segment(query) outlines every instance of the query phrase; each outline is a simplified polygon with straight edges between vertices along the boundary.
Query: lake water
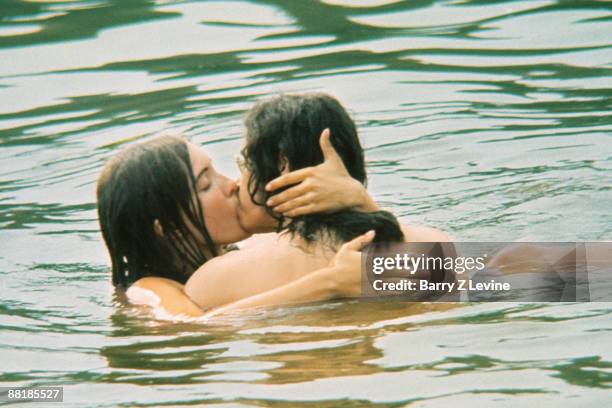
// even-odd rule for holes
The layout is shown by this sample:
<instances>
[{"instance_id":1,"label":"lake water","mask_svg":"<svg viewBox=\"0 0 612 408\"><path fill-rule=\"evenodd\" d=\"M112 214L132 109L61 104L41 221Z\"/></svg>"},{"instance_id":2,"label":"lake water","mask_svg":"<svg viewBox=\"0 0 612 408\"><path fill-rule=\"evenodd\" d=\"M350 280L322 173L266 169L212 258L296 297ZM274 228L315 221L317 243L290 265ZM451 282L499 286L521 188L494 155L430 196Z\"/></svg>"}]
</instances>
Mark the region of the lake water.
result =
<instances>
[{"instance_id":1,"label":"lake water","mask_svg":"<svg viewBox=\"0 0 612 408\"><path fill-rule=\"evenodd\" d=\"M243 112L260 97L282 91L326 91L336 96L349 108L359 126L369 168L371 194L405 222L427 224L449 231L457 240L508 241L571 241L612 239L612 161L612 3L601 1L405 1L371 0L282 1L278 0L212 2L89 0L85 1L1 0L0 11L0 386L63 385L65 406L175 406L214 403L219 406L322 407L351 406L399 407L548 406L609 406L612 386L611 303L554 304L516 303L479 304L448 308L440 305L346 301L261 311L212 324L172 323L142 317L142 312L124 307L111 287L108 260L97 226L94 191L97 174L105 160L127 144L162 133L185 134L208 149L222 173L237 176L233 158L241 146Z\"/></svg>"}]
</instances>

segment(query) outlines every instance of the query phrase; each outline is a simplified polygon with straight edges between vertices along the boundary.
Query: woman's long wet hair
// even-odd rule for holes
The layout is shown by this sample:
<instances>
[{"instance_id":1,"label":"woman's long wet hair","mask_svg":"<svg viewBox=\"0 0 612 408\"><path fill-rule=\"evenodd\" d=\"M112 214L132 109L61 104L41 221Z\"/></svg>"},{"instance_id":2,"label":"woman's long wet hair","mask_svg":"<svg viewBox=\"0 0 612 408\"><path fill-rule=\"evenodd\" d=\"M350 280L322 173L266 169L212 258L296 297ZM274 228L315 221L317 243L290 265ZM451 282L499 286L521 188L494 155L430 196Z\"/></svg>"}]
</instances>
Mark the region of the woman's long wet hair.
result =
<instances>
[{"instance_id":1,"label":"woman's long wet hair","mask_svg":"<svg viewBox=\"0 0 612 408\"><path fill-rule=\"evenodd\" d=\"M263 189L267 183L280 175L282 164L287 164L290 171L320 164L324 160L319 141L323 129L329 128L331 135L331 143L342 160L350 176L365 185L367 180L363 150L360 143L354 123L340 103L331 96L321 93L285 94L257 103L249 112L245 121L247 132L246 146L243 151L246 166L250 171L250 177L248 181L248 192L253 202L266 208L269 214L277 220L279 229L284 228L310 242L325 235L333 242L346 242L371 229L376 230L375 242L403 242L404 236L396 219L390 212L382 211L368 213L346 210L328 214L314 214L295 217L287 221L264 204L271 195Z\"/></svg>"},{"instance_id":2,"label":"woman's long wet hair","mask_svg":"<svg viewBox=\"0 0 612 408\"><path fill-rule=\"evenodd\" d=\"M97 184L97 210L102 234L111 258L113 285L127 287L141 278L151 276L161 277L184 283L195 270L208 260L203 248L208 249L210 255L216 256L215 246L204 224L203 210L196 196L196 189L187 142L179 137L162 136L152 140L129 147L110 160L103 169Z\"/></svg>"}]
</instances>

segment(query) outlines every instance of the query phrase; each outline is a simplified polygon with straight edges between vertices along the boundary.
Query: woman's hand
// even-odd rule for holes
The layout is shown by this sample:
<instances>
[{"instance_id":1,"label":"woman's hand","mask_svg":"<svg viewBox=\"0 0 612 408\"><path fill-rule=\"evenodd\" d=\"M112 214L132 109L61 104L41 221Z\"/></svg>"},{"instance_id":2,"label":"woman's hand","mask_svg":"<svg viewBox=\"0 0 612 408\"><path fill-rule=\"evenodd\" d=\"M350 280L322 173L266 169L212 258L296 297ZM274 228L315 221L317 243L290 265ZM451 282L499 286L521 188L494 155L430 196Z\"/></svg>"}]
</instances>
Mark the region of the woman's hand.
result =
<instances>
[{"instance_id":1,"label":"woman's hand","mask_svg":"<svg viewBox=\"0 0 612 408\"><path fill-rule=\"evenodd\" d=\"M270 198L267 203L276 212L281 213L285 216L292 217L313 213L330 212L346 209L354 209L360 211L376 211L380 209L368 194L365 188L361 183L350 176L342 161L330 142L330 129L325 129L322 133L320 139L320 145L325 161L319 165L294 171L281 176L273 180L266 185L266 191L273 191L283 187L294 185L294 186Z\"/></svg>"},{"instance_id":2,"label":"woman's hand","mask_svg":"<svg viewBox=\"0 0 612 408\"><path fill-rule=\"evenodd\" d=\"M375 236L375 231L372 230L344 244L337 253L330 263L329 267L326 271L330 276L330 278L334 283L335 290L338 297L357 297L361 295L362 281L362 260L361 251L363 247L372 242Z\"/></svg>"}]
</instances>

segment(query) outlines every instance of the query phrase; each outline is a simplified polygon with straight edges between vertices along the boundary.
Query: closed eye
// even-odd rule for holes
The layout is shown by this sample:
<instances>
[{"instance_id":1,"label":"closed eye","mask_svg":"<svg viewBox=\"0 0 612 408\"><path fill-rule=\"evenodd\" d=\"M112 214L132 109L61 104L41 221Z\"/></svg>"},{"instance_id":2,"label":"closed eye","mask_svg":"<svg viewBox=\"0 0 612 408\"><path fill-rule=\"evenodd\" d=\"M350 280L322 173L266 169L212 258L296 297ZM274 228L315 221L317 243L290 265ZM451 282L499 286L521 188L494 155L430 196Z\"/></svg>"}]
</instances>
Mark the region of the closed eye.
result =
<instances>
[{"instance_id":1,"label":"closed eye","mask_svg":"<svg viewBox=\"0 0 612 408\"><path fill-rule=\"evenodd\" d=\"M195 182L198 187L198 191L205 191L209 188L211 183L208 179L208 176L209 166L205 166L207 167L202 168L196 178Z\"/></svg>"},{"instance_id":2,"label":"closed eye","mask_svg":"<svg viewBox=\"0 0 612 408\"><path fill-rule=\"evenodd\" d=\"M212 183L206 178L203 178L203 177L198 180L199 191L205 191L209 190Z\"/></svg>"}]
</instances>

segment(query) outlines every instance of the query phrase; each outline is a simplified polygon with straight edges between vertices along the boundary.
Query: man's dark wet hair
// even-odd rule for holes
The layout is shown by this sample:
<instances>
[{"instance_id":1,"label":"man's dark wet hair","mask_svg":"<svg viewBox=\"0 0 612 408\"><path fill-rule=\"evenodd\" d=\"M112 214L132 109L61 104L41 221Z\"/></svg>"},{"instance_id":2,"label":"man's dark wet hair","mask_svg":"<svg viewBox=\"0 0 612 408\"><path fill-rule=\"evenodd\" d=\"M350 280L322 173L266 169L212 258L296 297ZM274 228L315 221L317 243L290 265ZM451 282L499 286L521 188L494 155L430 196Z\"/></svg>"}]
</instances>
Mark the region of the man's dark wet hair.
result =
<instances>
[{"instance_id":1,"label":"man's dark wet hair","mask_svg":"<svg viewBox=\"0 0 612 408\"><path fill-rule=\"evenodd\" d=\"M339 102L331 96L321 93L309 93L307 94L285 94L257 103L249 112L245 121L247 136L246 145L243 151L246 166L251 172L248 182L248 192L253 202L266 208L269 214L278 220L279 230L286 227L290 232L297 234L309 242L326 234L332 241L346 242L371 229L376 231L375 242L401 242L405 238L396 219L391 213L384 211L366 213L349 210L326 214L313 214L291 218L288 223L264 204L271 194L265 191L264 187L267 183L280 175L284 160L290 171L320 164L324 160L319 141L323 129L330 128L331 142L352 177L365 185L367 180L363 150L360 143L354 122Z\"/></svg>"},{"instance_id":2,"label":"man's dark wet hair","mask_svg":"<svg viewBox=\"0 0 612 408\"><path fill-rule=\"evenodd\" d=\"M150 141L131 146L114 157L105 165L97 184L97 207L100 226L112 263L112 280L114 285L127 287L142 277L153 276L167 278L184 284L191 274L207 260L202 246L208 247L211 255L216 256L215 246L204 224L203 211L196 197L196 189L187 142L179 137L162 136ZM200 239L188 228L187 222L194 226ZM156 219L163 233L155 230Z\"/></svg>"}]
</instances>

